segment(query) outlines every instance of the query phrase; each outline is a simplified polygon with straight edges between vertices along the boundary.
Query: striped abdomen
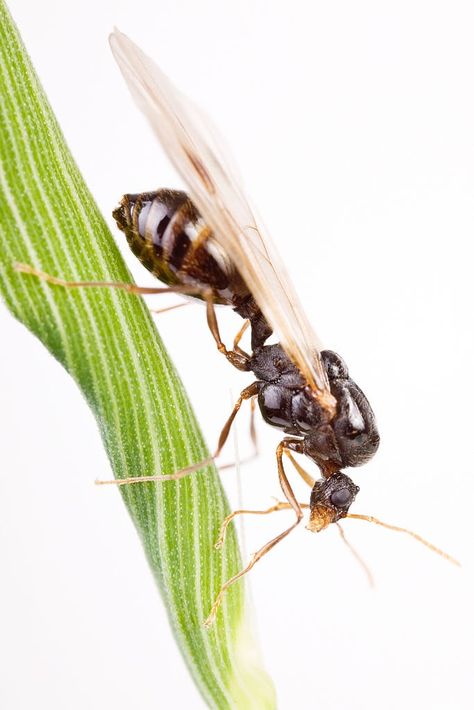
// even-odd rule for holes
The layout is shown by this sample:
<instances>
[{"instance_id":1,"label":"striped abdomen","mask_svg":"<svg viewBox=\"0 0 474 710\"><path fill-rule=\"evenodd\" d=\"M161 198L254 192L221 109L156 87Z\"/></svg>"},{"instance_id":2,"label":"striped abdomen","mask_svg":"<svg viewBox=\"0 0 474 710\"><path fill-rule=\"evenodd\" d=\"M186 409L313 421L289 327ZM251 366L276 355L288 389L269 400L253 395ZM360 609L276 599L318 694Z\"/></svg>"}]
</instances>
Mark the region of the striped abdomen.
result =
<instances>
[{"instance_id":1,"label":"striped abdomen","mask_svg":"<svg viewBox=\"0 0 474 710\"><path fill-rule=\"evenodd\" d=\"M212 232L205 224L196 208L184 192L163 189L155 192L125 195L113 215L120 229L125 233L129 246L145 267L161 281L168 285L181 284L213 289L215 303L227 304L237 307L249 294L248 289L233 264L212 238Z\"/></svg>"}]
</instances>

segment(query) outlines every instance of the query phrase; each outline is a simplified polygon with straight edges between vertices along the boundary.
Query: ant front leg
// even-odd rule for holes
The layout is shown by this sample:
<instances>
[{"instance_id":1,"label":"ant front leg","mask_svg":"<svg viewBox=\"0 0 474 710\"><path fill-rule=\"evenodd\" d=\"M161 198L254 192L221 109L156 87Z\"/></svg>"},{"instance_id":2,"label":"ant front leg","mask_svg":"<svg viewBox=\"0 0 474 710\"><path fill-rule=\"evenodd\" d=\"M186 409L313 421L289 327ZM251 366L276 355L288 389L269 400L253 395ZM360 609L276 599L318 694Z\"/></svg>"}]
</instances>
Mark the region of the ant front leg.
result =
<instances>
[{"instance_id":1,"label":"ant front leg","mask_svg":"<svg viewBox=\"0 0 474 710\"><path fill-rule=\"evenodd\" d=\"M223 584L216 598L209 615L204 624L207 628L211 625L215 619L219 607L228 588L251 570L260 559L294 530L301 521L303 517L303 510L294 493L290 485L284 469L282 460L284 451L292 446L297 440L288 438L283 440L278 446L276 452L279 480L282 490L290 508L295 512L296 518L295 522L281 533L273 538L257 551L253 554L251 559L247 566ZM270 509L268 512L282 508L279 503L278 507Z\"/></svg>"},{"instance_id":2,"label":"ant front leg","mask_svg":"<svg viewBox=\"0 0 474 710\"><path fill-rule=\"evenodd\" d=\"M266 515L283 510L291 510L292 506L290 503L277 500L274 505L264 510L244 509L240 509L232 512L224 519L219 532L219 536L214 546L217 549L221 549L225 542L228 527L234 518L240 515ZM309 509L309 504L300 502L299 504L302 509Z\"/></svg>"},{"instance_id":3,"label":"ant front leg","mask_svg":"<svg viewBox=\"0 0 474 710\"><path fill-rule=\"evenodd\" d=\"M293 507L288 503L277 501L276 504L265 510L237 510L228 515L224 520L221 527L218 540L215 545L216 549L220 549L224 543L227 529L232 520L237 516L244 514L265 515L282 510L287 510ZM288 440L284 453L291 462L297 472L309 487L313 488L315 484L315 479L298 463L290 452L292 450L298 453L303 453L303 448L300 440ZM303 509L308 509L311 507L308 504L299 502L299 506ZM254 405L255 400L252 400L251 404ZM220 469L227 467L225 466Z\"/></svg>"},{"instance_id":4,"label":"ant front leg","mask_svg":"<svg viewBox=\"0 0 474 710\"><path fill-rule=\"evenodd\" d=\"M285 455L289 459L300 476L309 487L312 488L314 487L316 481L296 460L290 452L289 447L285 451ZM298 441L294 441L291 449L297 453L303 454L304 452L302 442Z\"/></svg>"}]
</instances>

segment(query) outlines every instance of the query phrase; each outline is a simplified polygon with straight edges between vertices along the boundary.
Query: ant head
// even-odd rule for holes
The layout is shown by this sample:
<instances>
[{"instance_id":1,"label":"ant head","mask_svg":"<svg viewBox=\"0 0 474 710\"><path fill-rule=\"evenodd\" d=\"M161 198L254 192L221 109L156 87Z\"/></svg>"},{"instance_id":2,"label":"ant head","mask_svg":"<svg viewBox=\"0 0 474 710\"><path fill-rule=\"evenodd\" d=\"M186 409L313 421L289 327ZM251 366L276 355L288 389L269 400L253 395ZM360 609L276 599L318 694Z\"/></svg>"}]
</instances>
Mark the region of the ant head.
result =
<instances>
[{"instance_id":1,"label":"ant head","mask_svg":"<svg viewBox=\"0 0 474 710\"><path fill-rule=\"evenodd\" d=\"M307 528L313 532L318 532L326 528L329 524L334 523L346 516L351 505L354 501L359 489L347 475L341 472L337 472L327 478L316 481L311 493L310 502L310 516Z\"/></svg>"}]
</instances>

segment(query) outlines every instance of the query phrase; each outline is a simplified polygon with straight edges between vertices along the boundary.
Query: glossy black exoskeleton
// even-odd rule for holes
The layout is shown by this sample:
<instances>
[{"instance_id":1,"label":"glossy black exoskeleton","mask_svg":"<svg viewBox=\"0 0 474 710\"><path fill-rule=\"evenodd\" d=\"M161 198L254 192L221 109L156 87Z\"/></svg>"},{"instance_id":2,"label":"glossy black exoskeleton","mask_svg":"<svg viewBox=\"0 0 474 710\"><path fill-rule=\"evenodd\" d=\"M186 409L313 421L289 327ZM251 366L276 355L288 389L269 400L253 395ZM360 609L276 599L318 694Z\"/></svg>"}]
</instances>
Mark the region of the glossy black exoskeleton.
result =
<instances>
[{"instance_id":1,"label":"glossy black exoskeleton","mask_svg":"<svg viewBox=\"0 0 474 710\"><path fill-rule=\"evenodd\" d=\"M52 284L69 288L118 288L135 295L173 292L202 299L206 304L208 326L219 350L237 369L253 373L257 380L243 390L221 433L215 456L172 473L141 472L136 477L100 482L127 485L141 482L178 480L192 472L202 470L219 455L243 400L257 401L264 420L286 433L276 450L279 481L285 500L264 511L236 511L225 518L216 547L222 545L227 527L237 514L250 513L264 514L291 508L297 520L253 554L249 563L222 585L204 625L211 625L226 590L301 522L305 506L310 508L309 530L319 531L346 516L366 520L410 534L440 554L454 560L407 529L383 523L373 517L348 512L359 489L342 470L368 462L378 448L379 438L372 410L364 394L352 380L342 359L332 351L322 351L276 252L247 201L233 166L226 169L222 144L213 127L206 127L202 115L147 56L118 30L111 37L111 48L130 89L207 219L207 223L184 191L164 190L124 196L113 215L136 256L166 287L140 287L130 283L103 281L67 281L26 264L16 264L16 270L35 275ZM228 351L221 339L215 309L216 304L228 305L246 321ZM301 478L312 487L309 506L297 500L283 465L283 454L288 456ZM291 451L306 455L317 464L323 476L316 482L293 457ZM238 344L247 324L251 332L251 353L244 352ZM280 344L266 344L274 329L279 334Z\"/></svg>"},{"instance_id":2,"label":"glossy black exoskeleton","mask_svg":"<svg viewBox=\"0 0 474 710\"><path fill-rule=\"evenodd\" d=\"M265 421L271 425L281 428L293 438L285 438L285 448L306 455L318 465L327 483L319 480L313 488L310 505L311 509L310 530L320 530L344 516L359 490L346 475L335 473L344 468L364 465L375 453L379 444L379 437L373 412L363 392L349 376L347 367L341 357L332 351L322 351L321 356L328 375L331 391L337 401L337 410L334 418L329 422L326 413L315 400L300 373L279 344L258 347L251 356L250 367L258 379L255 384L260 410ZM328 496L327 491L331 492L334 485L342 480L346 481L344 489L338 488L338 496ZM347 496L342 495L341 490L347 491Z\"/></svg>"},{"instance_id":3,"label":"glossy black exoskeleton","mask_svg":"<svg viewBox=\"0 0 474 710\"><path fill-rule=\"evenodd\" d=\"M328 374L331 391L338 402L336 416L329 423L325 413L315 400L301 375L280 346L276 344L262 347L255 351L250 361L251 369L258 379L258 401L262 415L267 423L281 428L288 434L304 437L301 445L290 448L308 456L317 463L326 478L342 468L357 466L366 463L378 449L379 440L374 415L365 395L349 376L346 365L340 356L331 351L322 351L321 356Z\"/></svg>"},{"instance_id":4,"label":"glossy black exoskeleton","mask_svg":"<svg viewBox=\"0 0 474 710\"><path fill-rule=\"evenodd\" d=\"M272 331L235 265L212 240L212 233L193 204L183 191L160 190L155 192L124 196L114 215L119 227L125 234L131 248L147 269L172 288L183 290L187 288L191 294L208 302L208 322L219 349L240 370L253 372L257 380L244 390L221 435L217 454L221 450L242 400L256 397L262 416L267 423L283 430L287 436L281 443L280 449L304 454L317 464L324 478L316 482L311 497L310 530L320 530L346 514L358 490L346 475L339 473L344 468L358 466L368 461L378 449L379 438L372 410L364 394L349 376L347 366L337 353L326 350L319 354L326 372L331 392L337 403L335 415L331 418L315 397L305 378L280 344L265 345ZM247 355L235 342L233 350L226 350L221 340L214 311L214 303L229 305L250 324L252 353ZM338 484L337 495L332 489Z\"/></svg>"}]
</instances>

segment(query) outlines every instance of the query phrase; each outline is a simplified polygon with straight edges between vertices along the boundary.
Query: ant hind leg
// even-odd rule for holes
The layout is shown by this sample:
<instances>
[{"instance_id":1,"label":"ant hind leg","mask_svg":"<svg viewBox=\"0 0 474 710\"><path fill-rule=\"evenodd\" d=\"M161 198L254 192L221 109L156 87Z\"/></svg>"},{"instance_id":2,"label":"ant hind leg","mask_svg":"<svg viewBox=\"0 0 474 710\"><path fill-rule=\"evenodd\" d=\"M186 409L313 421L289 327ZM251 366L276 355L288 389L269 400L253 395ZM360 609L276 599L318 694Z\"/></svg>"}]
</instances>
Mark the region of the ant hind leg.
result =
<instances>
[{"instance_id":1,"label":"ant hind leg","mask_svg":"<svg viewBox=\"0 0 474 710\"><path fill-rule=\"evenodd\" d=\"M221 339L215 310L214 297L212 289L179 284L175 284L164 287L141 287L131 283L107 281L71 281L60 278L24 263L16 263L14 267L16 271L33 276L52 285L58 286L69 289L88 288L106 288L122 290L134 295L156 295L164 293L175 293L202 298L206 303L207 320L209 328L215 340L217 347L236 368L243 371L248 371L250 357L238 347L238 342L247 326L243 327L236 338L236 344L233 350L227 350Z\"/></svg>"},{"instance_id":2,"label":"ant hind leg","mask_svg":"<svg viewBox=\"0 0 474 710\"><path fill-rule=\"evenodd\" d=\"M18 272L34 276L47 283L68 289L93 288L105 288L122 290L135 295L154 295L166 293L175 293L192 296L197 296L208 297L208 291L204 289L180 284L172 285L164 287L141 287L131 283L108 281L69 281L55 276L24 263L15 263L14 268Z\"/></svg>"}]
</instances>

